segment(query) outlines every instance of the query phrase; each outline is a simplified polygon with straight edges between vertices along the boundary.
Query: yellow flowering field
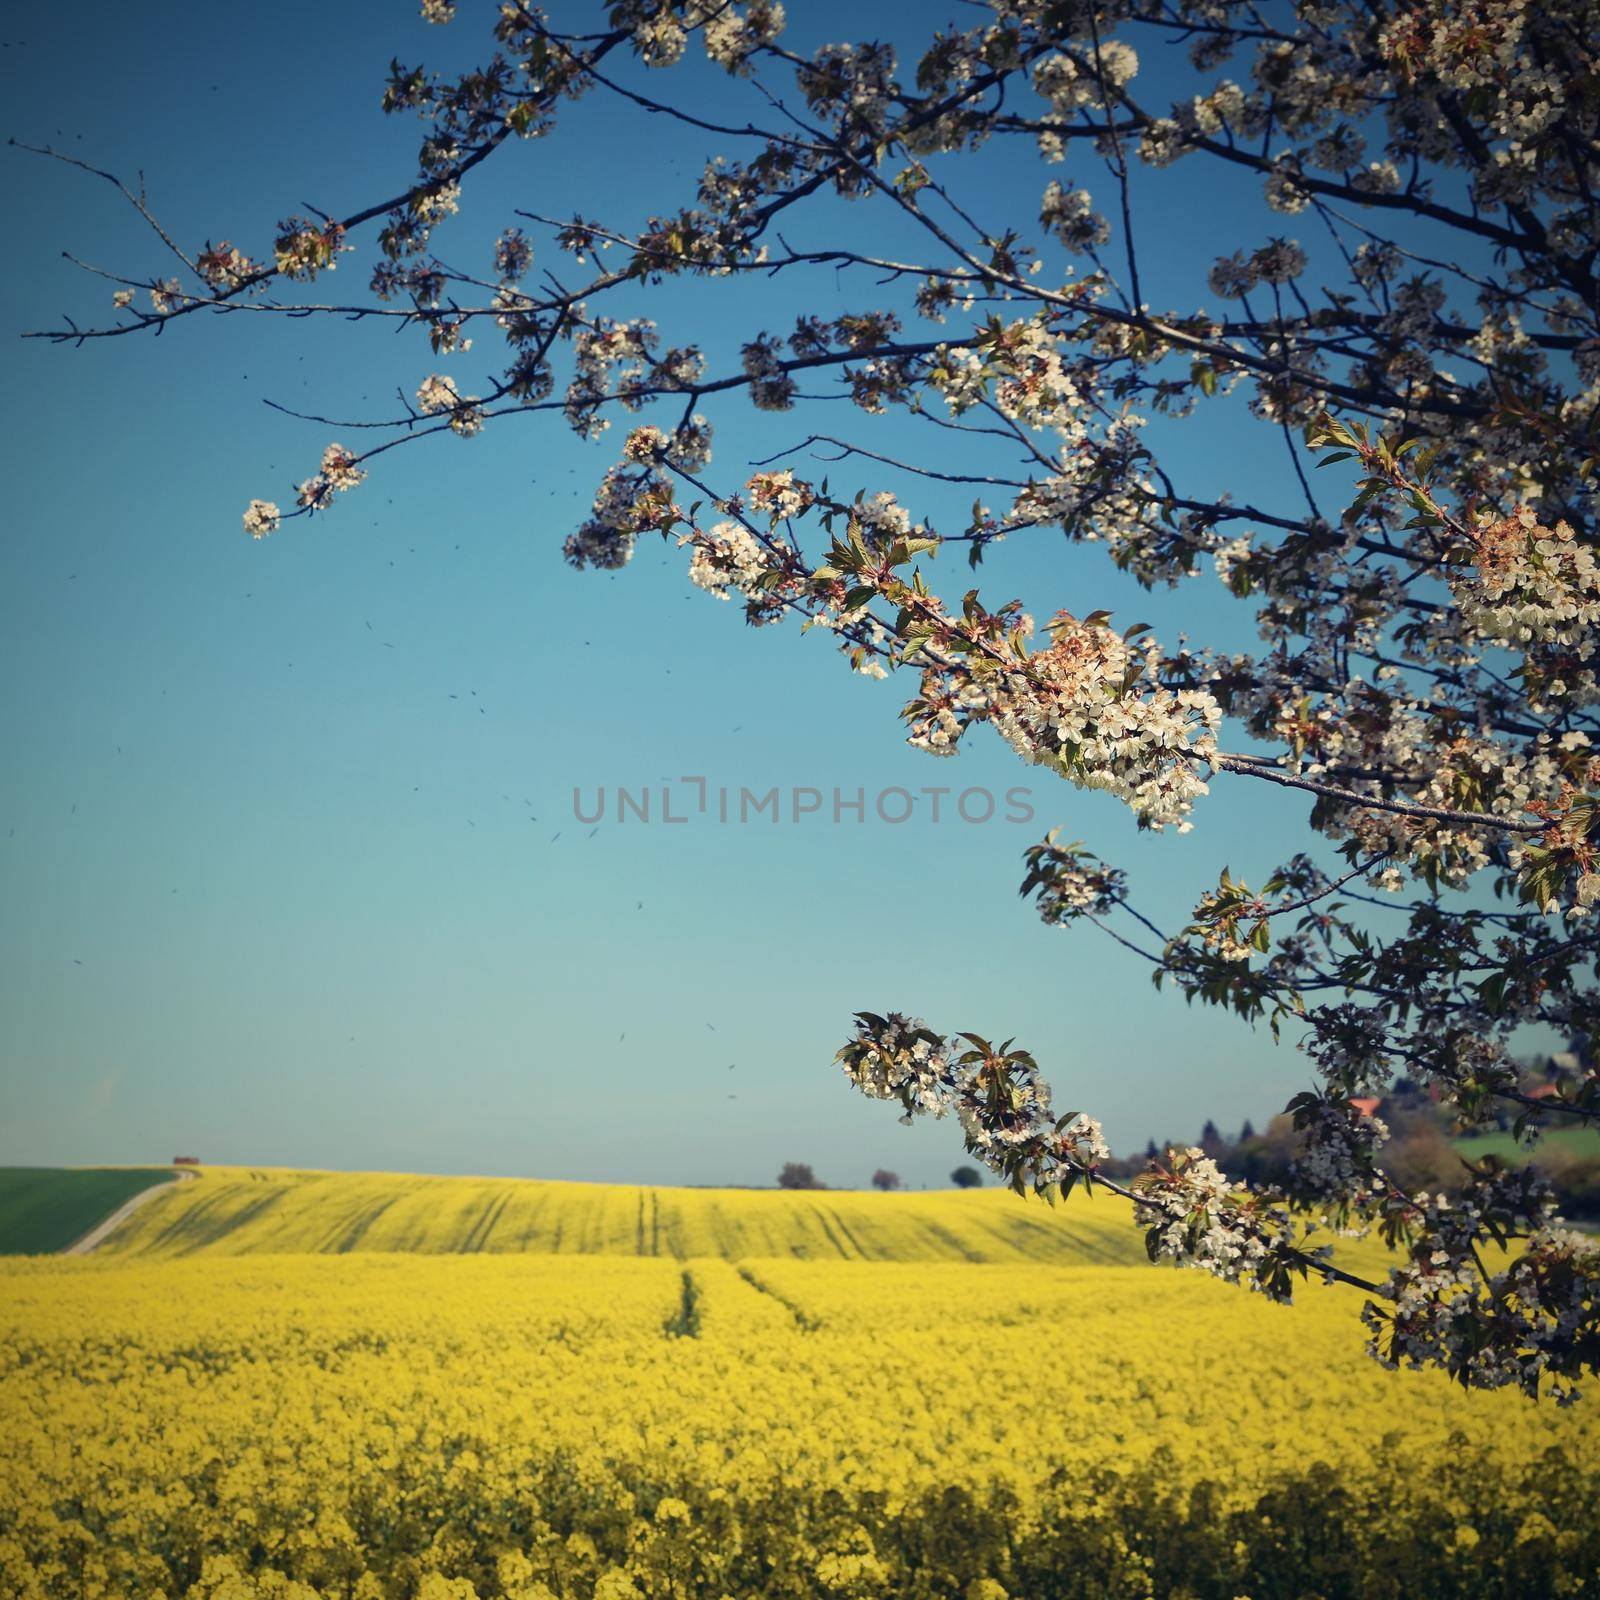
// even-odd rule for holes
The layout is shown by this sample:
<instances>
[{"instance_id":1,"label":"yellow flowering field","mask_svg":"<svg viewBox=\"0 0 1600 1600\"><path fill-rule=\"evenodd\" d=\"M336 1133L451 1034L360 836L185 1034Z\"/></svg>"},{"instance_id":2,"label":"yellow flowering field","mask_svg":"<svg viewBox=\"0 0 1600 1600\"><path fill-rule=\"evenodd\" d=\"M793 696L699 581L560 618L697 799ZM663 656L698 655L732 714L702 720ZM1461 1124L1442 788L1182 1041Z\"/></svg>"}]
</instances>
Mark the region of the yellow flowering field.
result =
<instances>
[{"instance_id":1,"label":"yellow flowering field","mask_svg":"<svg viewBox=\"0 0 1600 1600\"><path fill-rule=\"evenodd\" d=\"M153 1256L362 1251L627 1254L690 1257L798 1256L809 1259L1048 1261L1064 1264L1127 1264L1146 1260L1125 1205L1106 1193L1075 1209L1069 1225L1042 1204L1021 1205L1013 1195L992 1190L910 1193L659 1188L515 1179L216 1168L162 1193L106 1242L101 1254Z\"/></svg>"},{"instance_id":2,"label":"yellow flowering field","mask_svg":"<svg viewBox=\"0 0 1600 1600\"><path fill-rule=\"evenodd\" d=\"M118 1600L592 1600L690 1596L1210 1597L1594 1594L1600 1568L1600 1424L1588 1398L1564 1412L1503 1394L1462 1394L1436 1375L1388 1374L1360 1353L1354 1293L1313 1287L1287 1309L1192 1273L1043 1263L521 1254L439 1255L377 1253L5 1260L0 1270L0 1595Z\"/></svg>"}]
</instances>

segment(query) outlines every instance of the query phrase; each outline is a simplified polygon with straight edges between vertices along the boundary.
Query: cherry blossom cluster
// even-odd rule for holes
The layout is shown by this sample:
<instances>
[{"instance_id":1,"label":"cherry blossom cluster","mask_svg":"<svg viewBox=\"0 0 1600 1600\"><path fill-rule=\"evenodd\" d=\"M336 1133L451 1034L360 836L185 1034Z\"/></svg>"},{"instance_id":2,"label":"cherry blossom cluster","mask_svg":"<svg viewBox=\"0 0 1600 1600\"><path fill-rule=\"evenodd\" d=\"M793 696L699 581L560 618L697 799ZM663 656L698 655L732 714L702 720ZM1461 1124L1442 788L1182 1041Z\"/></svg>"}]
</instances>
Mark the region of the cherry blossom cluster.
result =
<instances>
[{"instance_id":1,"label":"cherry blossom cluster","mask_svg":"<svg viewBox=\"0 0 1600 1600\"><path fill-rule=\"evenodd\" d=\"M854 1038L839 1051L836 1059L851 1082L870 1098L899 1100L906 1123L919 1113L942 1117L953 1112L962 1125L968 1152L981 1160L1020 1193L1029 1190L1054 1200L1081 1181L1089 1182L1096 1166L1110 1156L1099 1122L1078 1112L1053 1115L1049 1089L1028 1052L994 1045L972 1033L944 1040L923 1021L892 1012L885 1016L859 1012Z\"/></svg>"},{"instance_id":2,"label":"cherry blossom cluster","mask_svg":"<svg viewBox=\"0 0 1600 1600\"><path fill-rule=\"evenodd\" d=\"M1288 1218L1260 1205L1256 1198L1233 1183L1201 1149L1193 1147L1169 1152L1165 1163L1157 1164L1136 1182L1135 1222L1146 1230L1146 1246L1152 1260L1166 1260L1257 1289L1276 1299L1289 1299L1287 1284L1266 1269L1283 1248Z\"/></svg>"},{"instance_id":3,"label":"cherry blossom cluster","mask_svg":"<svg viewBox=\"0 0 1600 1600\"><path fill-rule=\"evenodd\" d=\"M444 417L452 431L462 437L472 437L483 430L484 410L475 397L461 395L454 379L447 375L433 374L423 380L416 392L416 406L423 415Z\"/></svg>"},{"instance_id":4,"label":"cherry blossom cluster","mask_svg":"<svg viewBox=\"0 0 1600 1600\"><path fill-rule=\"evenodd\" d=\"M336 495L355 487L364 480L366 473L357 463L357 457L336 442L325 449L318 472L298 485L296 497L298 505L307 513L323 511L333 504ZM271 532L277 526L278 516L276 508L261 502L253 502L245 517L245 530L258 537Z\"/></svg>"},{"instance_id":5,"label":"cherry blossom cluster","mask_svg":"<svg viewBox=\"0 0 1600 1600\"><path fill-rule=\"evenodd\" d=\"M658 467L639 465L637 452L634 457L610 468L596 491L589 518L567 539L563 551L569 563L580 570L587 567L603 570L615 570L626 565L631 559L639 534L646 531L668 532L682 516L674 501L671 482ZM654 440L650 440L651 458L656 460Z\"/></svg>"},{"instance_id":6,"label":"cherry blossom cluster","mask_svg":"<svg viewBox=\"0 0 1600 1600\"><path fill-rule=\"evenodd\" d=\"M1521 507L1510 516L1473 527L1473 565L1451 585L1464 621L1487 637L1518 648L1533 644L1560 648L1571 660L1573 673L1593 682L1591 663L1600 652L1600 566L1593 544L1580 540L1568 523L1558 520L1553 527L1544 526L1530 507ZM1567 693L1565 685L1546 682L1544 694L1560 698Z\"/></svg>"},{"instance_id":7,"label":"cherry blossom cluster","mask_svg":"<svg viewBox=\"0 0 1600 1600\"><path fill-rule=\"evenodd\" d=\"M726 601L734 590L749 599L761 599L762 580L770 569L767 552L756 538L737 522L721 522L707 533L685 536L684 542L693 546L689 569L691 583Z\"/></svg>"},{"instance_id":8,"label":"cherry blossom cluster","mask_svg":"<svg viewBox=\"0 0 1600 1600\"><path fill-rule=\"evenodd\" d=\"M261 499L252 499L243 516L243 530L253 538L261 539L276 531L281 522L282 512L276 503Z\"/></svg>"},{"instance_id":9,"label":"cherry blossom cluster","mask_svg":"<svg viewBox=\"0 0 1600 1600\"><path fill-rule=\"evenodd\" d=\"M1124 900L1128 888L1125 872L1101 862L1078 842L1058 844L1058 830L1052 829L1041 843L1024 852L1028 870L1018 893L1033 894L1042 921L1059 926L1086 916L1106 916Z\"/></svg>"},{"instance_id":10,"label":"cherry blossom cluster","mask_svg":"<svg viewBox=\"0 0 1600 1600\"><path fill-rule=\"evenodd\" d=\"M1300 1144L1293 1166L1291 1188L1296 1199L1309 1203L1331 1204L1337 1213L1357 1213L1389 1194L1389 1186L1376 1166L1377 1151L1389 1136L1389 1129L1379 1116L1354 1106L1341 1092L1317 1094L1304 1093L1289 1101Z\"/></svg>"},{"instance_id":11,"label":"cherry blossom cluster","mask_svg":"<svg viewBox=\"0 0 1600 1600\"><path fill-rule=\"evenodd\" d=\"M344 230L338 223L309 221L296 216L280 222L274 246L274 259L277 272L292 280L310 281L324 271L336 269L339 254L353 248L344 243Z\"/></svg>"},{"instance_id":12,"label":"cherry blossom cluster","mask_svg":"<svg viewBox=\"0 0 1600 1600\"><path fill-rule=\"evenodd\" d=\"M803 480L797 480L791 468L778 471L757 473L748 480L747 486L752 507L758 511L767 513L774 522L803 515L816 501L812 486Z\"/></svg>"},{"instance_id":13,"label":"cherry blossom cluster","mask_svg":"<svg viewBox=\"0 0 1600 1600\"><path fill-rule=\"evenodd\" d=\"M208 245L196 258L196 266L199 274L213 290L232 291L249 286L261 272L260 266L230 244L226 239L218 245Z\"/></svg>"},{"instance_id":14,"label":"cherry blossom cluster","mask_svg":"<svg viewBox=\"0 0 1600 1600\"><path fill-rule=\"evenodd\" d=\"M1164 686L1160 645L1149 635L1130 641L1097 619L1079 620L1062 611L1050 624L1051 645L1028 660L1028 672L1008 673L998 681L979 710L1023 760L1052 768L1087 788L1111 791L1126 803L1144 826L1159 829L1169 823L1186 832L1193 802L1208 790L1201 764L1214 753L1221 712L1207 691Z\"/></svg>"},{"instance_id":15,"label":"cherry blossom cluster","mask_svg":"<svg viewBox=\"0 0 1600 1600\"><path fill-rule=\"evenodd\" d=\"M659 68L672 66L682 58L691 37L698 32L707 58L731 72L741 73L751 52L775 39L784 27L784 8L774 0L751 0L742 6L721 0L690 0L684 5L659 5L647 0L625 0L611 9L613 24L628 28L634 45L645 64Z\"/></svg>"},{"instance_id":16,"label":"cherry blossom cluster","mask_svg":"<svg viewBox=\"0 0 1600 1600\"><path fill-rule=\"evenodd\" d=\"M1600 1293L1600 1243L1553 1221L1549 1192L1536 1174L1524 1169L1480 1175L1456 1203L1422 1193L1405 1204L1412 1245L1407 1263L1393 1270L1383 1299L1369 1302L1363 1314L1371 1335L1369 1350L1387 1366L1440 1366L1468 1387L1495 1388L1516 1385L1532 1396L1546 1391L1561 1405L1578 1398L1577 1376L1595 1367L1594 1305ZM1483 1238L1523 1239L1522 1249L1499 1271L1490 1271L1477 1247Z\"/></svg>"}]
</instances>

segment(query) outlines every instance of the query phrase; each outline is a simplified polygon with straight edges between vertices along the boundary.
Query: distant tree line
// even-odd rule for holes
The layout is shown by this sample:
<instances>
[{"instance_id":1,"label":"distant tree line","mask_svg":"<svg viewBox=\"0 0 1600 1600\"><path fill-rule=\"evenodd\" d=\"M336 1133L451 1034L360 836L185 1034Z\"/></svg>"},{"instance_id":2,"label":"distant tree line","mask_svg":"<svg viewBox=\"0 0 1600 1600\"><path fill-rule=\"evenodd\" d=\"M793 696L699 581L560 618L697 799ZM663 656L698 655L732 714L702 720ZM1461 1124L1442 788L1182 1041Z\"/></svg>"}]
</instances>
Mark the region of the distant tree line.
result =
<instances>
[{"instance_id":1,"label":"distant tree line","mask_svg":"<svg viewBox=\"0 0 1600 1600\"><path fill-rule=\"evenodd\" d=\"M1413 1079L1400 1077L1387 1094L1360 1103L1363 1114L1380 1119L1387 1129L1386 1171L1408 1193L1460 1194L1486 1162L1505 1166L1505 1154L1512 1149L1513 1115L1488 1115L1482 1123L1462 1130L1450 1107ZM1194 1144L1232 1178L1255 1185L1283 1183L1300 1147L1300 1135L1288 1113L1273 1117L1260 1133L1247 1118L1232 1140L1221 1133L1215 1120L1207 1118ZM1590 1149L1557 1139L1536 1147L1526 1159L1538 1167L1553 1189L1562 1212L1569 1220L1600 1223L1600 1140L1588 1141ZM1190 1149L1189 1141L1150 1141L1139 1155L1109 1158L1098 1169L1111 1177L1126 1177L1145 1170L1151 1161L1165 1161L1168 1151ZM1564 1063L1562 1054L1520 1062L1520 1093L1535 1102Z\"/></svg>"},{"instance_id":2,"label":"distant tree line","mask_svg":"<svg viewBox=\"0 0 1600 1600\"><path fill-rule=\"evenodd\" d=\"M810 1164L799 1162L786 1162L779 1171L776 1181L778 1188L790 1190L824 1190L830 1186L818 1178ZM983 1179L979 1169L970 1165L963 1165L950 1173L950 1181L955 1187L965 1189L981 1186ZM872 1174L871 1186L883 1192L897 1191L904 1188L904 1182L899 1174L887 1168L879 1168Z\"/></svg>"},{"instance_id":3,"label":"distant tree line","mask_svg":"<svg viewBox=\"0 0 1600 1600\"><path fill-rule=\"evenodd\" d=\"M1503 1166L1513 1148L1514 1102L1503 1112L1463 1129L1449 1106L1415 1080L1401 1076L1386 1095L1356 1102L1363 1115L1380 1119L1387 1131L1387 1171L1406 1192L1459 1195L1485 1166ZM1197 1147L1232 1179L1255 1185L1283 1184L1302 1142L1289 1113L1275 1115L1259 1133L1247 1117L1232 1139L1223 1134L1215 1120L1207 1117L1196 1140L1150 1140L1138 1154L1105 1158L1096 1170L1112 1179L1128 1179L1177 1152ZM1551 1186L1567 1220L1600 1225L1600 1138L1577 1142L1572 1137L1547 1141L1516 1161L1531 1161ZM1537 1102L1567 1066L1570 1052L1519 1061L1519 1092L1525 1101ZM793 1190L826 1189L809 1164L789 1161L778 1174L778 1187ZM976 1188L984 1182L979 1168L965 1164L950 1172L949 1183L959 1189ZM887 1193L905 1188L899 1173L880 1167L870 1178L872 1187Z\"/></svg>"}]
</instances>

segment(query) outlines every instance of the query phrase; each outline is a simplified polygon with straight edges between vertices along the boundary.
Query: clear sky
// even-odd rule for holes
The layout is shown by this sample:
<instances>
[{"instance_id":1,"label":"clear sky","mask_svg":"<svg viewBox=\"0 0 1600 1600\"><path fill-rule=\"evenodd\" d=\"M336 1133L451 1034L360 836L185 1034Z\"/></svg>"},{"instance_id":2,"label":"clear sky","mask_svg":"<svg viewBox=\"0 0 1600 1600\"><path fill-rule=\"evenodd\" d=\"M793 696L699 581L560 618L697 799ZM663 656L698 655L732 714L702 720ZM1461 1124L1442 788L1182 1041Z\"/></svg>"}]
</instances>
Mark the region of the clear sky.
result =
<instances>
[{"instance_id":1,"label":"clear sky","mask_svg":"<svg viewBox=\"0 0 1600 1600\"><path fill-rule=\"evenodd\" d=\"M853 679L822 637L744 628L737 609L689 588L679 552L649 543L620 575L571 572L559 553L621 437L585 446L551 416L390 453L333 513L254 544L238 525L251 495L288 502L334 432L268 411L268 398L338 416L385 413L435 365L417 334L238 315L74 350L14 339L26 327L108 319L110 290L59 255L150 274L166 267L108 185L6 150L7 510L0 537L0 1163L139 1162L195 1152L208 1160L666 1182L767 1182L783 1160L809 1160L826 1181L859 1185L881 1164L932 1185L964 1157L953 1124L899 1127L892 1108L863 1101L830 1064L855 1008L919 1011L937 1026L1015 1036L1038 1054L1062 1107L1096 1111L1118 1149L1272 1114L1307 1078L1291 1046L1152 990L1146 967L1093 932L1046 930L1016 894L1022 849L1054 824L1130 870L1143 905L1173 921L1225 864L1256 878L1295 849L1303 804L1236 784L1213 794L1188 838L1139 836L1124 809L1019 765L991 734L940 764L900 743L902 685ZM376 109L390 56L458 67L486 53L488 7L465 0L451 29L428 29L408 4L253 7L174 3L137 20L108 3L14 12L2 27L7 131L148 182L153 205L188 245L225 237L259 256L276 219L311 204L338 215L405 187L419 130ZM486 272L488 243L516 206L629 221L688 202L709 138L588 100L547 141L509 149L470 180L461 218L436 237L439 253ZM1029 787L1035 823L876 822L578 824L571 797L694 774L719 787ZM1061 606L1245 644L1250 623L1209 575L1177 592L1144 596L1097 552L1040 532L985 565L991 599L1021 592L1041 618ZM1213 255L1267 235L1253 187L1220 196L1146 174L1148 298L1195 303ZM701 340L721 367L746 327L880 301L872 286L844 279L801 307L781 285L680 286L649 299L668 343ZM1285 465L1269 431L1199 422L1177 448L1200 484L1252 496L1280 489ZM809 431L732 396L710 407L722 482ZM959 525L973 494L839 469L833 486L900 487L918 515ZM982 193L1030 218L1049 171L1014 144ZM860 7L791 5L801 44L850 35ZM699 69L651 77L669 97L737 94ZM946 20L921 5L871 8L879 32ZM325 285L362 295L372 256L363 249ZM468 390L498 353L485 343L448 367ZM861 414L832 407L829 426L857 428Z\"/></svg>"}]
</instances>

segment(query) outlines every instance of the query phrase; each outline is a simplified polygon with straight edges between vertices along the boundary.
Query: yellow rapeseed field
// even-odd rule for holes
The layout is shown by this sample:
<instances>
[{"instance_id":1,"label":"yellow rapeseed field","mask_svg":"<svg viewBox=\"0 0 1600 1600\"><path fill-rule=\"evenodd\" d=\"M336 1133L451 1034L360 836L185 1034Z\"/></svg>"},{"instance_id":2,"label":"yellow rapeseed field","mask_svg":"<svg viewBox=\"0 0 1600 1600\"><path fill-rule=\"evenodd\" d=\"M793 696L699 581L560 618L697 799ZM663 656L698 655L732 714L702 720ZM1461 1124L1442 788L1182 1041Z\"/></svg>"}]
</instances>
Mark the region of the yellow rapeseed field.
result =
<instances>
[{"instance_id":1,"label":"yellow rapeseed field","mask_svg":"<svg viewBox=\"0 0 1600 1600\"><path fill-rule=\"evenodd\" d=\"M1124 1204L1103 1193L1076 1211L1069 1226L1043 1204L1023 1205L1000 1191L909 1193L658 1188L525 1180L223 1168L206 1170L197 1181L168 1190L102 1246L102 1254L150 1256L363 1251L616 1254L691 1257L797 1256L808 1259L1046 1261L1064 1264L1127 1264L1146 1260Z\"/></svg>"},{"instance_id":2,"label":"yellow rapeseed field","mask_svg":"<svg viewBox=\"0 0 1600 1600\"><path fill-rule=\"evenodd\" d=\"M796 1196L539 1185L547 1199L473 1213L466 1180L327 1179L324 1195L385 1182L397 1198L365 1228L359 1254L251 1254L294 1218L301 1250L330 1249L353 1210L314 1226L316 1181L242 1174L203 1179L150 1203L111 1257L0 1262L0 1594L28 1600L639 1600L643 1597L1019 1597L1528 1596L1597 1592L1600 1415L1587 1400L1563 1412L1506 1394L1463 1394L1434 1374L1388 1374L1361 1354L1355 1293L1313 1286L1288 1309L1191 1273L1022 1259L1006 1207L1057 1231L1129 1225L1099 1199L1053 1214L1001 1196ZM651 1252L653 1200L678 1241L777 1240L769 1254ZM370 1238L399 1209L390 1241L442 1252L444 1236L502 1243L473 1255L377 1253ZM560 1248L586 1237L591 1253L562 1255L509 1242L561 1218ZM939 1227L951 1260L845 1258L928 1250ZM253 1184L265 1203L243 1221L236 1191ZM437 1231L425 1225L416 1194L440 1197ZM581 1221L583 1197L597 1198L604 1220ZM966 1260L981 1237L994 1260Z\"/></svg>"}]
</instances>

